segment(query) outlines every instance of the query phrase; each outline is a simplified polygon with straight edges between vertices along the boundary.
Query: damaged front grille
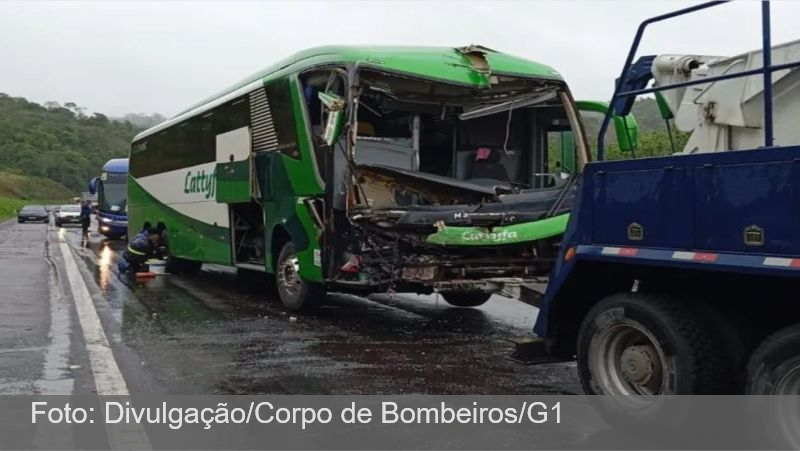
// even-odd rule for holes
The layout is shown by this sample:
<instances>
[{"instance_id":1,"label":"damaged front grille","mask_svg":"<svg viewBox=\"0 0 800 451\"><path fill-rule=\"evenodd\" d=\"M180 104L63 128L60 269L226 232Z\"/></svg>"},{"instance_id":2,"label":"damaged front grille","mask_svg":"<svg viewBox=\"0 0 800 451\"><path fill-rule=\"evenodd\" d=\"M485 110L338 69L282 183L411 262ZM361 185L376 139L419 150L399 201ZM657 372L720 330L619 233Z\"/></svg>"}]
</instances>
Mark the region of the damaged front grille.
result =
<instances>
[{"instance_id":1,"label":"damaged front grille","mask_svg":"<svg viewBox=\"0 0 800 451\"><path fill-rule=\"evenodd\" d=\"M452 290L465 290L467 286L491 280L510 279L528 280L548 274L553 266L566 220L565 212L571 207L572 186L568 182L558 189L509 192L510 190L476 185L456 180L376 165L362 165L358 167L360 186L365 197L352 211L351 244L339 273L339 280L401 290L429 291L433 289ZM561 203L554 213L564 215L553 233L542 235L541 239L527 233L544 219L552 218L555 202Z\"/></svg>"},{"instance_id":2,"label":"damaged front grille","mask_svg":"<svg viewBox=\"0 0 800 451\"><path fill-rule=\"evenodd\" d=\"M500 277L532 278L550 273L558 248L560 237L525 243L469 246L443 245L432 243L430 237L448 226L442 221L424 224L402 224L391 220L380 214L373 215L361 215L354 225L354 231L357 237L356 244L352 254L358 257L358 271L348 273L351 279L375 285L390 285L398 289L415 284L431 287L433 283L448 280L476 280ZM489 228L486 232L474 231L470 233L493 233Z\"/></svg>"}]
</instances>

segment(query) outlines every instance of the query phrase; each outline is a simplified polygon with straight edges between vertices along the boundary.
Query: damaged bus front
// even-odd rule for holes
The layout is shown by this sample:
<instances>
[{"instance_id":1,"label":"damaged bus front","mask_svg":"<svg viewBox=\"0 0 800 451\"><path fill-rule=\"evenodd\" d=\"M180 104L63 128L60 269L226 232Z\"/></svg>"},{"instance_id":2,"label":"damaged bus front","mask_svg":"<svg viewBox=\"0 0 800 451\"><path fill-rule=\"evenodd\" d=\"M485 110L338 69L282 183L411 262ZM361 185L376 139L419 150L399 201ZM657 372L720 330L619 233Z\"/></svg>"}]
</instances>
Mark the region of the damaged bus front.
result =
<instances>
[{"instance_id":1,"label":"damaged bus front","mask_svg":"<svg viewBox=\"0 0 800 451\"><path fill-rule=\"evenodd\" d=\"M463 83L389 70L369 64L357 65L350 70L308 74L305 93L319 99L320 137L330 154L329 218L324 222L327 278L334 287L369 292L388 290L424 293L440 292L446 301L457 306L478 306L495 293L519 298L520 288L550 273L568 217L577 177L589 155L578 112L567 86L554 71L529 62L530 73L509 73L491 64L498 54L484 48L472 47L453 50L464 70L470 71L474 83Z\"/></svg>"},{"instance_id":2,"label":"damaged bus front","mask_svg":"<svg viewBox=\"0 0 800 451\"><path fill-rule=\"evenodd\" d=\"M324 47L306 50L268 67L137 136L132 143L128 185L130 234L147 226L160 226L169 235L170 271L196 270L205 262L270 274L283 304L290 310L306 309L323 300L325 291L442 293L446 301L462 307L483 304L493 292L516 298L522 286L550 272L566 223L579 173L590 157L577 105L559 74L547 66L477 46L462 48L400 47ZM604 109L603 105L587 103L587 107Z\"/></svg>"}]
</instances>

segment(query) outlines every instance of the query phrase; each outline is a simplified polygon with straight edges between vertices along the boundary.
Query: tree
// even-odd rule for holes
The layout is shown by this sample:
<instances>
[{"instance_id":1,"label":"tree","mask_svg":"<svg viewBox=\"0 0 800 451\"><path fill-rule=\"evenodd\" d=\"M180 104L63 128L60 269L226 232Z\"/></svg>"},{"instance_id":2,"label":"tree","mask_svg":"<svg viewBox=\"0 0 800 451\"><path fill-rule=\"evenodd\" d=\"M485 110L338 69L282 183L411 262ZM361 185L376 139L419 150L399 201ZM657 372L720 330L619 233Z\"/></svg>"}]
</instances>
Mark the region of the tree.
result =
<instances>
[{"instance_id":1,"label":"tree","mask_svg":"<svg viewBox=\"0 0 800 451\"><path fill-rule=\"evenodd\" d=\"M98 175L103 165L108 159L127 156L132 138L143 128L124 121L109 120L108 116L98 113L87 115L86 110L72 101L62 105L52 100L41 105L22 98L0 93L0 170L25 175L44 176L56 181L75 191L83 191L89 179Z\"/></svg>"}]
</instances>

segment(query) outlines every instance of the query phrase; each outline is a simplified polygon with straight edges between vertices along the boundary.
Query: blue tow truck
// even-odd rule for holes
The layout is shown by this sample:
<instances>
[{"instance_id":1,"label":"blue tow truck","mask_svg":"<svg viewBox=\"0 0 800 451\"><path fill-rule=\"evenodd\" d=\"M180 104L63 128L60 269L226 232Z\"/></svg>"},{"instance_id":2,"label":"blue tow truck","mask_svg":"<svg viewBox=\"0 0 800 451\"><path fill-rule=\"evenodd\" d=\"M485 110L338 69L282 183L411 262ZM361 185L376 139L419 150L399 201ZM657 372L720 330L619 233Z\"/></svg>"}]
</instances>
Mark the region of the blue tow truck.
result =
<instances>
[{"instance_id":1,"label":"blue tow truck","mask_svg":"<svg viewBox=\"0 0 800 451\"><path fill-rule=\"evenodd\" d=\"M712 59L708 64L695 58L644 56L633 62L646 27L651 24L725 3L712 1L649 19L639 26L600 130L596 161L585 165L555 267L539 305L540 311L534 330L537 338L518 347L518 356L532 363L576 360L582 384L588 394L618 395L619 403L631 403L636 396L650 405L666 394L800 394L800 205L800 140L790 141L800 133L794 115L783 116L800 102L793 89L800 84L798 53L771 46L770 2L761 2L763 41L759 50L739 59ZM692 102L671 102L674 110L687 106L697 111L676 118L676 123L689 117L704 120L700 132L719 126L728 145L705 150L702 143L665 157L604 161L603 139L612 115L627 116L637 95L654 94L665 105L676 91L687 93ZM665 72L686 76L668 85L661 79L650 85L659 63L685 65ZM746 111L735 120L724 117L733 110L723 108L733 92L748 94L732 103ZM747 148L732 144L756 132L763 140ZM742 60L750 64L729 69Z\"/></svg>"}]
</instances>

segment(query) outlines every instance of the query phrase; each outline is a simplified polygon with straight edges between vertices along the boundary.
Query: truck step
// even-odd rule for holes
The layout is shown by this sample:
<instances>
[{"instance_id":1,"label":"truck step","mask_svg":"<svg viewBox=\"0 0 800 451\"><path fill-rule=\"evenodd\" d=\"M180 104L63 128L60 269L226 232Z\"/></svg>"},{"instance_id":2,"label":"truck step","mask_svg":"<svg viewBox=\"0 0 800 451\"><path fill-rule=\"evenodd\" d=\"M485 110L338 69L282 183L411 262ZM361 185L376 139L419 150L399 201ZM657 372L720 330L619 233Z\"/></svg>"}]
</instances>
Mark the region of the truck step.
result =
<instances>
[{"instance_id":1,"label":"truck step","mask_svg":"<svg viewBox=\"0 0 800 451\"><path fill-rule=\"evenodd\" d=\"M572 360L561 357L552 355L547 352L545 340L539 337L520 337L516 338L508 338L507 340L515 345L515 349L509 357L511 360L524 365L532 365L567 362Z\"/></svg>"}]
</instances>

